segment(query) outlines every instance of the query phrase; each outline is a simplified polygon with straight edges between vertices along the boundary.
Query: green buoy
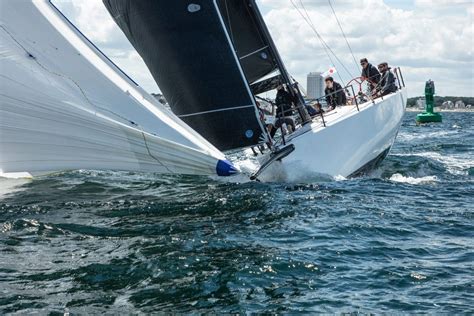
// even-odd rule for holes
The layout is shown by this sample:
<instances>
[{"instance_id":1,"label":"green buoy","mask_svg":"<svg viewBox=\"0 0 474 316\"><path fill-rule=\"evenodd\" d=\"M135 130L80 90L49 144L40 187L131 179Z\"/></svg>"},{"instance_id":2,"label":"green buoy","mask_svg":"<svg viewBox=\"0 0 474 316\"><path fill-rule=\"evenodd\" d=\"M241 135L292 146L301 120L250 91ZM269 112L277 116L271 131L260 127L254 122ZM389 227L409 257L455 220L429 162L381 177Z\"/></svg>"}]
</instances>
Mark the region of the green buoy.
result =
<instances>
[{"instance_id":1,"label":"green buoy","mask_svg":"<svg viewBox=\"0 0 474 316\"><path fill-rule=\"evenodd\" d=\"M441 114L434 112L434 99L435 89L434 82L430 80L426 82L425 89L425 95L426 105L425 112L418 114L416 118L416 122L419 123L442 122L442 118Z\"/></svg>"}]
</instances>

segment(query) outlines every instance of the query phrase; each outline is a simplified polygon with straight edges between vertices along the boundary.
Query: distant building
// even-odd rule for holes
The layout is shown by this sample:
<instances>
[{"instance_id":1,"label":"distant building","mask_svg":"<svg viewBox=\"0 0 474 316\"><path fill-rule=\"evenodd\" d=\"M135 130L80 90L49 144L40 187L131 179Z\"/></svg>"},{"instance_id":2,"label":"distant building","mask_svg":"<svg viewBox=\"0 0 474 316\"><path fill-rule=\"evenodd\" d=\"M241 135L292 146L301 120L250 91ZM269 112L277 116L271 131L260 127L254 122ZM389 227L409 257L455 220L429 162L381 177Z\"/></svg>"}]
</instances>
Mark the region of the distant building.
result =
<instances>
[{"instance_id":1,"label":"distant building","mask_svg":"<svg viewBox=\"0 0 474 316\"><path fill-rule=\"evenodd\" d=\"M446 101L442 103L442 108L445 109L452 109L454 107L454 103L451 101Z\"/></svg>"},{"instance_id":2,"label":"distant building","mask_svg":"<svg viewBox=\"0 0 474 316\"><path fill-rule=\"evenodd\" d=\"M324 78L320 75L323 73L319 72L312 72L307 75L307 94L308 98L312 99L316 99L322 97L324 94Z\"/></svg>"},{"instance_id":3,"label":"distant building","mask_svg":"<svg viewBox=\"0 0 474 316\"><path fill-rule=\"evenodd\" d=\"M426 101L425 98L419 98L418 100L417 98L416 105L419 109L425 109L426 105Z\"/></svg>"},{"instance_id":4,"label":"distant building","mask_svg":"<svg viewBox=\"0 0 474 316\"><path fill-rule=\"evenodd\" d=\"M454 107L458 109L464 109L465 107L465 103L463 101L459 100L455 102L455 106Z\"/></svg>"}]
</instances>

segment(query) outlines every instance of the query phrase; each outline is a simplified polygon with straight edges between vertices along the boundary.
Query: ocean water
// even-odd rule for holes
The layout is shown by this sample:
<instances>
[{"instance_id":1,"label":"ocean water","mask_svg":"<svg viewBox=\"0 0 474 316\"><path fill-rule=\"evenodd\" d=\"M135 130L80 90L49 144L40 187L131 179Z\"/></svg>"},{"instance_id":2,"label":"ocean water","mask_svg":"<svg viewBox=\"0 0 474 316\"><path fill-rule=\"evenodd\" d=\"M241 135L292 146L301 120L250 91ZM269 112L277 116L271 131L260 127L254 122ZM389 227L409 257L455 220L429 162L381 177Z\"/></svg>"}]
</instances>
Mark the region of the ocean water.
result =
<instances>
[{"instance_id":1,"label":"ocean water","mask_svg":"<svg viewBox=\"0 0 474 316\"><path fill-rule=\"evenodd\" d=\"M305 179L303 183L223 183L210 178L90 171L63 173L31 180L0 180L0 314L146 314L156 312L198 313L271 312L277 313L318 312L474 313L474 113L443 113L444 123L417 127L414 122L415 113L407 113L395 146L380 168L368 176L356 179L327 181Z\"/></svg>"}]
</instances>

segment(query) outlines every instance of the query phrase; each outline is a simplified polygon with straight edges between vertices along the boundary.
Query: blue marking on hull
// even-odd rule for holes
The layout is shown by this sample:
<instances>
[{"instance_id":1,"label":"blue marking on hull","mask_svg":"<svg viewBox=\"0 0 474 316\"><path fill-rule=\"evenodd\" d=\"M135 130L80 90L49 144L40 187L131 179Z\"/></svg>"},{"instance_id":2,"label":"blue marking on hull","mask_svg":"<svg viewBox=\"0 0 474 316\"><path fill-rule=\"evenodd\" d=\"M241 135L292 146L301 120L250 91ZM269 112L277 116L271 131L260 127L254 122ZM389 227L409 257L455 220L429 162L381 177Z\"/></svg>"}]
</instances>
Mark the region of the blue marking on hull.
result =
<instances>
[{"instance_id":1,"label":"blue marking on hull","mask_svg":"<svg viewBox=\"0 0 474 316\"><path fill-rule=\"evenodd\" d=\"M222 176L231 176L237 173L238 173L238 171L232 164L232 163L227 160L219 160L216 167L216 171L217 175Z\"/></svg>"}]
</instances>

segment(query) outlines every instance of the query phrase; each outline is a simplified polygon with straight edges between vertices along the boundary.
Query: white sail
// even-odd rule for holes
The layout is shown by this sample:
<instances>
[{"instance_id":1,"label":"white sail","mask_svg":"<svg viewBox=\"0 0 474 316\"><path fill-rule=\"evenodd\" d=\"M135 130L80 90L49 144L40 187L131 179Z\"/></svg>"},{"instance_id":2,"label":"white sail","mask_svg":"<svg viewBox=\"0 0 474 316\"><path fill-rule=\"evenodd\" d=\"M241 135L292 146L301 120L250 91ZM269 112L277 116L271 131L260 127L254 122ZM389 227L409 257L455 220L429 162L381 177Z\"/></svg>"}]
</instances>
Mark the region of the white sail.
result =
<instances>
[{"instance_id":1,"label":"white sail","mask_svg":"<svg viewBox=\"0 0 474 316\"><path fill-rule=\"evenodd\" d=\"M21 1L0 0L0 173L26 172L33 173L77 169L100 169L207 175L219 173L224 174L236 171L224 161L223 154L138 86L122 72L75 28L69 22L48 0Z\"/></svg>"}]
</instances>

